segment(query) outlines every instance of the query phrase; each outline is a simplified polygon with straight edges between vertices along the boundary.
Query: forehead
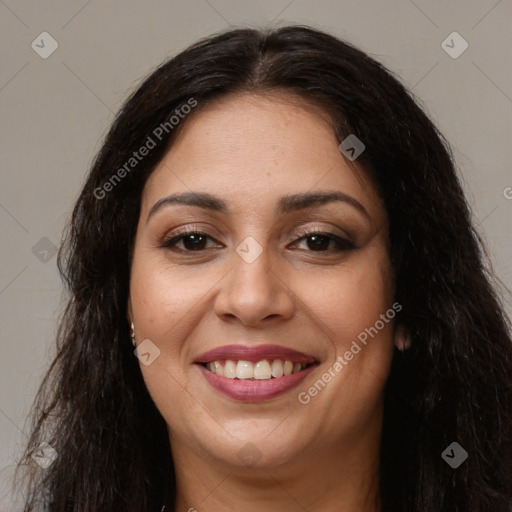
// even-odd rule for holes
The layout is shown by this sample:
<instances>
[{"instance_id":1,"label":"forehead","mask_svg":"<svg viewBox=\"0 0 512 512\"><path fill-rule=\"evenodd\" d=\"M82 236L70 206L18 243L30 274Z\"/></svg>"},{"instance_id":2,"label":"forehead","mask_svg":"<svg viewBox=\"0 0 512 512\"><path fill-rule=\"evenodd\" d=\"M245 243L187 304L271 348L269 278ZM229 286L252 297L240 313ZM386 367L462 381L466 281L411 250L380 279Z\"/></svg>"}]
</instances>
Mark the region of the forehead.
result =
<instances>
[{"instance_id":1,"label":"forehead","mask_svg":"<svg viewBox=\"0 0 512 512\"><path fill-rule=\"evenodd\" d=\"M382 206L373 185L364 170L354 162L347 161L338 149L339 143L327 112L293 96L276 94L242 94L225 97L202 108L186 119L171 147L148 180L144 191L143 206L146 210L165 194L174 192L205 191L224 198L231 203L246 207L258 204L275 202L283 195L318 190L334 190L353 195L378 217L382 215Z\"/></svg>"}]
</instances>

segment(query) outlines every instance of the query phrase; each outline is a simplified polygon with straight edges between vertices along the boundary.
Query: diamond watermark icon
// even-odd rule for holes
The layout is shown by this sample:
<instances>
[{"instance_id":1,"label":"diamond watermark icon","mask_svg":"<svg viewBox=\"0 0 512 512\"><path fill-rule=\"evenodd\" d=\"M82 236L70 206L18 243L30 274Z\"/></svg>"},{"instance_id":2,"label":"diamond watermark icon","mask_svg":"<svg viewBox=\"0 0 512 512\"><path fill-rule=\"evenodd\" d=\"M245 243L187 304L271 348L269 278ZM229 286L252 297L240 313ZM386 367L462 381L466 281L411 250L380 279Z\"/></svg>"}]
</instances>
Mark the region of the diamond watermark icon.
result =
<instances>
[{"instance_id":1,"label":"diamond watermark icon","mask_svg":"<svg viewBox=\"0 0 512 512\"><path fill-rule=\"evenodd\" d=\"M463 449L461 445L456 442L453 442L444 450L441 456L446 463L450 465L453 469L457 469L468 457L468 453Z\"/></svg>"},{"instance_id":2,"label":"diamond watermark icon","mask_svg":"<svg viewBox=\"0 0 512 512\"><path fill-rule=\"evenodd\" d=\"M236 249L236 251L242 259L248 263L251 263L255 261L263 251L263 249L259 243L251 236L248 236L240 243Z\"/></svg>"},{"instance_id":3,"label":"diamond watermark icon","mask_svg":"<svg viewBox=\"0 0 512 512\"><path fill-rule=\"evenodd\" d=\"M32 48L41 58L46 59L52 55L57 49L59 45L57 41L47 32L42 32L32 41L31 46Z\"/></svg>"},{"instance_id":4,"label":"diamond watermark icon","mask_svg":"<svg viewBox=\"0 0 512 512\"><path fill-rule=\"evenodd\" d=\"M251 467L255 465L259 460L262 456L261 451L252 443L248 442L238 451L237 455L240 461L246 466Z\"/></svg>"},{"instance_id":5,"label":"diamond watermark icon","mask_svg":"<svg viewBox=\"0 0 512 512\"><path fill-rule=\"evenodd\" d=\"M31 455L32 459L44 469L48 468L54 461L58 455L56 450L47 442L43 442Z\"/></svg>"},{"instance_id":6,"label":"diamond watermark icon","mask_svg":"<svg viewBox=\"0 0 512 512\"><path fill-rule=\"evenodd\" d=\"M339 149L348 160L353 161L359 157L361 153L365 150L365 146L363 142L354 134L350 134L339 144Z\"/></svg>"},{"instance_id":7,"label":"diamond watermark icon","mask_svg":"<svg viewBox=\"0 0 512 512\"><path fill-rule=\"evenodd\" d=\"M440 44L443 49L451 58L456 59L462 55L467 49L469 45L468 43L458 32L454 31L446 37L446 39Z\"/></svg>"},{"instance_id":8,"label":"diamond watermark icon","mask_svg":"<svg viewBox=\"0 0 512 512\"><path fill-rule=\"evenodd\" d=\"M57 246L50 240L46 237L42 237L32 248L32 252L42 263L46 263L52 259L57 252Z\"/></svg>"},{"instance_id":9,"label":"diamond watermark icon","mask_svg":"<svg viewBox=\"0 0 512 512\"><path fill-rule=\"evenodd\" d=\"M145 339L140 343L134 351L135 356L146 366L148 366L154 362L160 355L160 350L150 339Z\"/></svg>"}]
</instances>

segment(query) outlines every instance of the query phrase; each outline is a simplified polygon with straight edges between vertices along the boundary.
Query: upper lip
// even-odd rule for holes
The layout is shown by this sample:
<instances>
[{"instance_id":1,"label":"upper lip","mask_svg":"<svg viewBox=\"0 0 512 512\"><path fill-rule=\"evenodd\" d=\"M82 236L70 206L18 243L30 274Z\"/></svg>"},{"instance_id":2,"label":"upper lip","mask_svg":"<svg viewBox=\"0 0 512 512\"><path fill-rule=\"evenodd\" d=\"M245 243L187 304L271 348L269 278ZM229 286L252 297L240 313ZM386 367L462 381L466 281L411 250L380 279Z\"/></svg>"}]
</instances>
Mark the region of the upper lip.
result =
<instances>
[{"instance_id":1,"label":"upper lip","mask_svg":"<svg viewBox=\"0 0 512 512\"><path fill-rule=\"evenodd\" d=\"M219 360L244 360L253 362L257 362L266 359L275 359L288 360L295 362L310 364L315 363L316 359L312 356L303 353L283 346L266 344L262 345L251 345L233 344L215 348L204 353L196 358L195 363L207 363Z\"/></svg>"}]
</instances>

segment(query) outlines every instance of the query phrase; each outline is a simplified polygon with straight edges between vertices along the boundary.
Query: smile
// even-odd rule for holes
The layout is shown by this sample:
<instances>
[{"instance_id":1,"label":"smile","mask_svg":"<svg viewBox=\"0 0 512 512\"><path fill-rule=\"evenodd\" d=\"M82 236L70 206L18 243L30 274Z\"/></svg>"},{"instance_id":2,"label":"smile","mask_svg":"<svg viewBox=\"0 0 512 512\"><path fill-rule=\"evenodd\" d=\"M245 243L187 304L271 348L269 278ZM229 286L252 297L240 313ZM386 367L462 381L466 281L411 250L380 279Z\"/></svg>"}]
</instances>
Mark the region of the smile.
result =
<instances>
[{"instance_id":1,"label":"smile","mask_svg":"<svg viewBox=\"0 0 512 512\"><path fill-rule=\"evenodd\" d=\"M246 380L250 379L257 380L267 380L295 374L309 366L309 364L278 359L270 360L264 359L255 363L250 361L242 360L235 361L231 360L218 360L204 364L209 371L218 375L231 379L235 379Z\"/></svg>"},{"instance_id":2,"label":"smile","mask_svg":"<svg viewBox=\"0 0 512 512\"><path fill-rule=\"evenodd\" d=\"M215 348L199 356L194 362L210 386L223 395L235 400L245 402L255 402L267 400L280 396L295 387L320 364L314 357L283 346L273 345L247 345L237 344Z\"/></svg>"}]
</instances>

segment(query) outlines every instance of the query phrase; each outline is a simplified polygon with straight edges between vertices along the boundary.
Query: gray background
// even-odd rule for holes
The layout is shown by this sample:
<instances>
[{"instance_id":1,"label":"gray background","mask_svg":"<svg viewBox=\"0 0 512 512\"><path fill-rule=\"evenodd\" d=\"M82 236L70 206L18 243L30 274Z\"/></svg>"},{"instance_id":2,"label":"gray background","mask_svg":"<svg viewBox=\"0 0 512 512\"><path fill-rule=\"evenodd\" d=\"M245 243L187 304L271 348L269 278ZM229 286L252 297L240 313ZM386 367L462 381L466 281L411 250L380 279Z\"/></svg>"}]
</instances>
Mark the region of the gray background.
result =
<instances>
[{"instance_id":1,"label":"gray background","mask_svg":"<svg viewBox=\"0 0 512 512\"><path fill-rule=\"evenodd\" d=\"M506 286L512 289L510 223L512 214L511 132L512 98L512 62L510 53L512 38L512 0L433 1L331 0L249 0L108 1L52 1L0 0L0 134L1 156L0 223L2 231L0 278L1 344L0 373L0 510L14 510L14 504L7 505L10 474L16 457L26 437L26 416L41 378L54 352L55 323L62 306L62 290L53 253L93 157L124 98L153 67L199 38L233 26L278 26L289 23L310 24L354 43L392 69L414 93L453 146L478 229L486 240L496 273ZM453 58L442 48L442 42L456 30L470 45L458 58ZM37 36L46 31L58 42L58 49L45 60L30 46L33 41L48 51L50 42ZM461 48L460 41L447 39L454 52ZM510 314L510 296L506 298Z\"/></svg>"}]
</instances>

